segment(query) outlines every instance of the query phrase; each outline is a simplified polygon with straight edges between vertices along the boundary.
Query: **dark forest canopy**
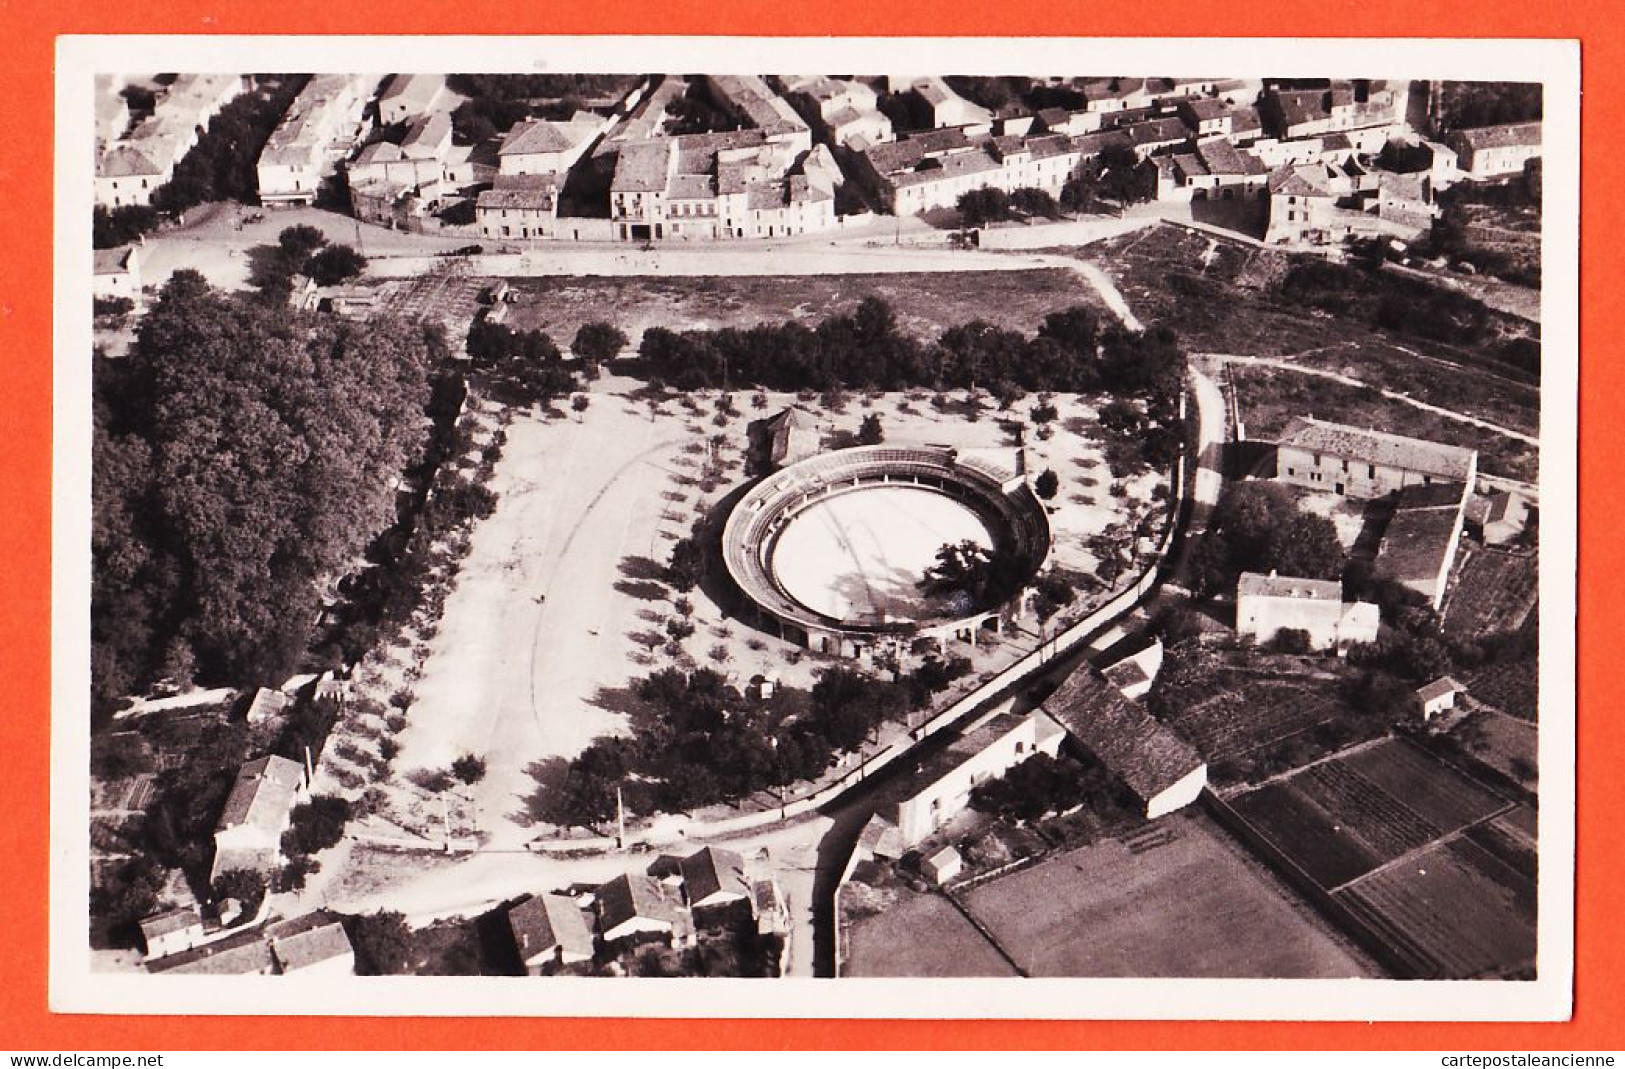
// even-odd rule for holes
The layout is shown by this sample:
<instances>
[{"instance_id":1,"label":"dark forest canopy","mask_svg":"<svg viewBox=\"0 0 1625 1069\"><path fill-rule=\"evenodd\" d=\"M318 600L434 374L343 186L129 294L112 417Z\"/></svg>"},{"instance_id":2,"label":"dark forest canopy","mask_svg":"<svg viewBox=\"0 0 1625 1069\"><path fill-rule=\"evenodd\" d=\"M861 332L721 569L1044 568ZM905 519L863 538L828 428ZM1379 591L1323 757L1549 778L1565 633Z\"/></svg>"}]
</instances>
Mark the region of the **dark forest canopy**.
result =
<instances>
[{"instance_id":1,"label":"dark forest canopy","mask_svg":"<svg viewBox=\"0 0 1625 1069\"><path fill-rule=\"evenodd\" d=\"M1442 127L1452 130L1543 119L1543 86L1539 83L1485 82L1443 82L1440 91L1440 118Z\"/></svg>"},{"instance_id":2,"label":"dark forest canopy","mask_svg":"<svg viewBox=\"0 0 1625 1069\"><path fill-rule=\"evenodd\" d=\"M430 368L444 356L444 341L426 330L382 321L363 325L305 316L219 292L193 271L180 271L163 287L127 359L97 366L94 443L92 644L94 696L100 705L173 672L247 685L289 670L304 649L317 611L317 584L347 570L372 536L394 519L395 483L424 445Z\"/></svg>"}]
</instances>

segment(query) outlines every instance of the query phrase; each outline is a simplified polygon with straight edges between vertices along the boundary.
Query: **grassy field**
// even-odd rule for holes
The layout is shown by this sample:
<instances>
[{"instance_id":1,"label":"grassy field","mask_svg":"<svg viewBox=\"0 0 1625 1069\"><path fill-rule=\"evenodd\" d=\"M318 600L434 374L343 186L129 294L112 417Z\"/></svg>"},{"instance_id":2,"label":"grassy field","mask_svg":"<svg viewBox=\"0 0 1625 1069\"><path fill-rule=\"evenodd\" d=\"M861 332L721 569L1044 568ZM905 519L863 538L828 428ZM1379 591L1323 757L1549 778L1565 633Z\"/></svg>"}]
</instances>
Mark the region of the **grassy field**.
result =
<instances>
[{"instance_id":1,"label":"grassy field","mask_svg":"<svg viewBox=\"0 0 1625 1069\"><path fill-rule=\"evenodd\" d=\"M1450 736L1472 757L1530 790L1538 788L1538 732L1535 725L1490 709L1483 709L1470 714L1451 728Z\"/></svg>"},{"instance_id":2,"label":"grassy field","mask_svg":"<svg viewBox=\"0 0 1625 1069\"><path fill-rule=\"evenodd\" d=\"M905 893L884 912L854 921L847 936L847 959L842 976L858 977L1007 977L1016 975L1010 965L958 910L941 895Z\"/></svg>"},{"instance_id":3,"label":"grassy field","mask_svg":"<svg viewBox=\"0 0 1625 1069\"><path fill-rule=\"evenodd\" d=\"M1374 964L1347 944L1296 895L1251 860L1203 815L1189 811L1165 820L1126 840L1111 840L1062 855L1037 866L978 887L966 897L967 905L1012 957L1034 976L1335 978L1381 975Z\"/></svg>"},{"instance_id":4,"label":"grassy field","mask_svg":"<svg viewBox=\"0 0 1625 1069\"><path fill-rule=\"evenodd\" d=\"M1175 227L1165 226L1145 229L1092 245L1087 255L1109 272L1141 319L1174 327L1190 350L1291 359L1312 367L1334 370L1514 429L1532 433L1539 419L1539 390L1490 358L1486 348L1467 349L1392 334L1361 320L1341 317L1288 302L1278 295L1278 285L1293 262L1287 254L1228 242ZM1526 320L1492 313L1492 336L1512 336L1532 330Z\"/></svg>"},{"instance_id":5,"label":"grassy field","mask_svg":"<svg viewBox=\"0 0 1625 1069\"><path fill-rule=\"evenodd\" d=\"M1080 303L1102 308L1103 319L1110 320L1095 294L1070 271L1052 268L1020 271L852 274L848 275L683 277L621 276L540 277L509 280L520 296L507 324L514 329L544 329L561 347L568 345L582 323L608 319L622 328L636 346L644 330L654 325L673 329L743 327L794 320L810 325L832 314L851 313L865 296L881 297L892 305L901 327L923 340L933 340L945 328L978 319L1031 334L1048 313Z\"/></svg>"},{"instance_id":6,"label":"grassy field","mask_svg":"<svg viewBox=\"0 0 1625 1069\"><path fill-rule=\"evenodd\" d=\"M1539 448L1471 424L1451 420L1384 396L1373 386L1354 386L1339 381L1273 367L1234 365L1230 368L1249 439L1269 441L1295 416L1312 415L1359 427L1374 427L1400 434L1443 442L1479 450L1482 471L1533 483L1538 478ZM1538 407L1533 413L1511 409L1498 414L1515 417L1509 421L1512 429L1533 433L1529 417L1538 422ZM1422 401L1428 398L1407 388L1412 382L1396 383L1384 377L1386 387L1408 393ZM1490 418L1477 404L1474 413ZM1423 368L1423 373L1438 373L1436 368Z\"/></svg>"}]
</instances>

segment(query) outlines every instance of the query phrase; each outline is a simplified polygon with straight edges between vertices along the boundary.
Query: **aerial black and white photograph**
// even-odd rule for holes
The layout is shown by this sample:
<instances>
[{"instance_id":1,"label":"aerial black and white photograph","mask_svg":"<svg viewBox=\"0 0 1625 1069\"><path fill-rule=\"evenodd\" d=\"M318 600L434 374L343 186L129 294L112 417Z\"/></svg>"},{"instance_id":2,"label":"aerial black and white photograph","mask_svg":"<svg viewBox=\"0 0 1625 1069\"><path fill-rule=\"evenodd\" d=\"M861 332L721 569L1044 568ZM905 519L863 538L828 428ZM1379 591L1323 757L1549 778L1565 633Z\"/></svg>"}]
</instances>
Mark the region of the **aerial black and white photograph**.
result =
<instances>
[{"instance_id":1,"label":"aerial black and white photograph","mask_svg":"<svg viewBox=\"0 0 1625 1069\"><path fill-rule=\"evenodd\" d=\"M81 384L82 522L83 604L69 620L83 670L53 726L81 748L61 760L53 936L90 990L165 992L294 990L333 1006L374 976L457 978L415 992L502 990L506 1012L625 1012L617 992L705 991L648 978L756 978L766 1003L787 979L840 999L841 979L965 981L1015 1007L1032 981L1338 981L1339 1003L1368 991L1418 1006L1437 981L1481 980L1479 1013L1569 974L1572 863L1575 307L1552 301L1543 266L1574 300L1573 252L1542 256L1554 188L1575 198L1577 96L1514 62L1507 78L1389 76L1381 47L1280 75L1225 52L1078 49L1076 67L1032 64L1013 40L999 50L829 53L812 74L749 41L614 66L613 51L492 71L479 52L356 49L354 72L260 73L289 49L171 70L140 52L73 73L79 125L59 166L86 195L66 208L82 294L64 313L85 345L56 353Z\"/></svg>"}]
</instances>

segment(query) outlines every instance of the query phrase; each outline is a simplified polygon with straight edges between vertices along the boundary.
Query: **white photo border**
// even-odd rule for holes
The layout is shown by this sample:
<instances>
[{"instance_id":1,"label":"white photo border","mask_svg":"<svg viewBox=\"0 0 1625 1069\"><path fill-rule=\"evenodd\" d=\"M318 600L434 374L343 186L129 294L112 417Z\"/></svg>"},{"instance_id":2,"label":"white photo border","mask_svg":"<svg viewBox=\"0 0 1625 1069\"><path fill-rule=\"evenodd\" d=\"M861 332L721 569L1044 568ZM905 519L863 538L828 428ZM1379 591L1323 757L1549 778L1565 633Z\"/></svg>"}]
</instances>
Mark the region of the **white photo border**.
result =
<instances>
[{"instance_id":1,"label":"white photo border","mask_svg":"<svg viewBox=\"0 0 1625 1069\"><path fill-rule=\"evenodd\" d=\"M1560 1021L1571 1015L1574 954L1575 718L1579 305L1579 44L1569 40L589 37L187 36L61 36L57 49L53 449L50 1010L61 1013L722 1018L978 1018L1173 1020ZM122 71L705 72L890 71L904 68L969 74L1136 73L1294 77L1411 77L1544 83L1544 211L1542 225L1541 610L1538 978L1532 981L963 979L693 980L356 977L295 984L277 977L170 977L92 973L87 945L89 788L90 397L93 75Z\"/></svg>"}]
</instances>

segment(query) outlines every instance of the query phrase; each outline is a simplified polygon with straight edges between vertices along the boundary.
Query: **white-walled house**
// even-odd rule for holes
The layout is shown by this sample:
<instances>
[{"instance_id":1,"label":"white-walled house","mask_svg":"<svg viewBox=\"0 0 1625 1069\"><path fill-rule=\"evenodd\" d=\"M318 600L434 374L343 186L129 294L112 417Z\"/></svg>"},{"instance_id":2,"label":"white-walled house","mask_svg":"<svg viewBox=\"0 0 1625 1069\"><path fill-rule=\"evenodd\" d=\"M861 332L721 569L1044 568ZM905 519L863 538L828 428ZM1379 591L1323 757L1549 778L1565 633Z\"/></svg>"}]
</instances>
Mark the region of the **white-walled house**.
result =
<instances>
[{"instance_id":1,"label":"white-walled house","mask_svg":"<svg viewBox=\"0 0 1625 1069\"><path fill-rule=\"evenodd\" d=\"M93 254L93 274L92 293L95 298L125 298L139 302L141 295L141 277L139 267L139 254L137 246L122 246L118 248L95 250Z\"/></svg>"},{"instance_id":2,"label":"white-walled house","mask_svg":"<svg viewBox=\"0 0 1625 1069\"><path fill-rule=\"evenodd\" d=\"M1207 784L1207 766L1196 750L1094 671L1088 664L1069 675L1042 706L1081 745L1125 783L1144 808L1147 819L1155 819L1195 802Z\"/></svg>"},{"instance_id":3,"label":"white-walled house","mask_svg":"<svg viewBox=\"0 0 1625 1069\"><path fill-rule=\"evenodd\" d=\"M1482 180L1521 174L1528 160L1540 158L1542 153L1542 123L1537 121L1458 130L1448 135L1447 144L1456 151L1458 167L1468 178Z\"/></svg>"},{"instance_id":4,"label":"white-walled house","mask_svg":"<svg viewBox=\"0 0 1625 1069\"><path fill-rule=\"evenodd\" d=\"M269 873L282 864L281 836L289 826L292 810L304 788L304 769L298 764L281 756L271 755L245 763L241 768L223 809L214 834L215 856L211 872L211 880L232 869Z\"/></svg>"},{"instance_id":5,"label":"white-walled house","mask_svg":"<svg viewBox=\"0 0 1625 1069\"><path fill-rule=\"evenodd\" d=\"M202 919L195 908L167 910L142 920L139 925L148 960L160 959L179 952L191 949L202 941L204 934Z\"/></svg>"},{"instance_id":6,"label":"white-walled house","mask_svg":"<svg viewBox=\"0 0 1625 1069\"><path fill-rule=\"evenodd\" d=\"M392 77L379 97L379 121L387 126L427 114L444 97L446 86L445 75L417 74L397 74Z\"/></svg>"},{"instance_id":7,"label":"white-walled house","mask_svg":"<svg viewBox=\"0 0 1625 1069\"><path fill-rule=\"evenodd\" d=\"M562 177L582 156L611 121L591 112L578 111L568 122L554 122L546 120L529 120L515 125L503 139L498 151L499 173L505 175L553 174Z\"/></svg>"},{"instance_id":8,"label":"white-walled house","mask_svg":"<svg viewBox=\"0 0 1625 1069\"><path fill-rule=\"evenodd\" d=\"M1312 649L1345 649L1349 644L1375 642L1380 624L1380 608L1371 602L1344 602L1341 581L1277 576L1243 572L1238 580L1236 599L1236 624L1238 634L1262 644L1270 642L1282 631L1295 630L1306 632Z\"/></svg>"},{"instance_id":9,"label":"white-walled house","mask_svg":"<svg viewBox=\"0 0 1625 1069\"><path fill-rule=\"evenodd\" d=\"M264 205L307 205L315 202L320 185L349 153L360 134L369 78L355 75L314 75L287 110L262 149L256 168L259 198Z\"/></svg>"},{"instance_id":10,"label":"white-walled house","mask_svg":"<svg viewBox=\"0 0 1625 1069\"><path fill-rule=\"evenodd\" d=\"M1024 715L1003 713L941 750L915 773L907 796L896 805L895 822L905 845L912 846L924 839L967 807L972 790L982 782L1000 777L1016 765L1040 752L1055 757L1066 732L1044 712L1035 710Z\"/></svg>"}]
</instances>

